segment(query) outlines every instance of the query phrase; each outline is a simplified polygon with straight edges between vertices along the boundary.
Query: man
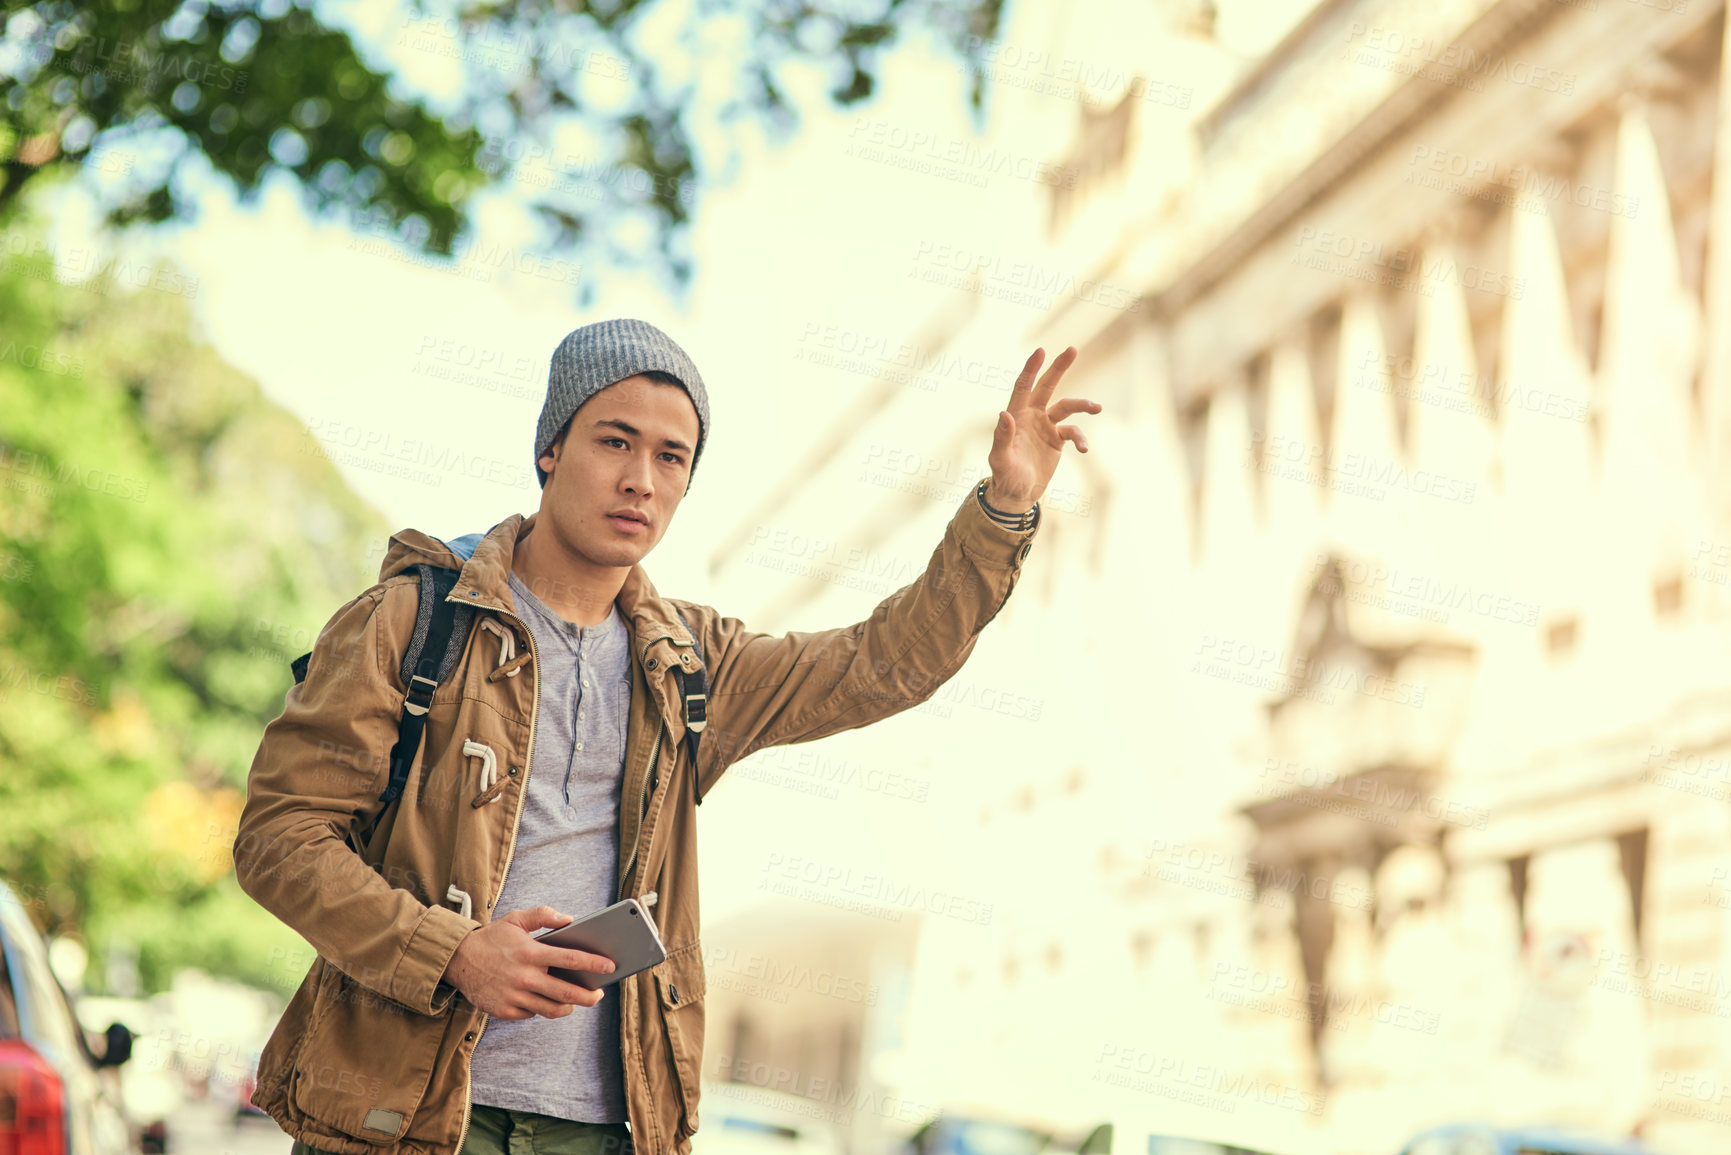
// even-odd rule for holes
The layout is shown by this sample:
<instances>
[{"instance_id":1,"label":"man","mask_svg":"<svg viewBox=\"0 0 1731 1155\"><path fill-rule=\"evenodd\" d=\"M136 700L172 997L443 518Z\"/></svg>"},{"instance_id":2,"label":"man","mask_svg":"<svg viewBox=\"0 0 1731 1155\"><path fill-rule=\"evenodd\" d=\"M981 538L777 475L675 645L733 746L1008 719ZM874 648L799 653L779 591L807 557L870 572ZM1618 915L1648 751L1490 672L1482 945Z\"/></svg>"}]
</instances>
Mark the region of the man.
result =
<instances>
[{"instance_id":1,"label":"man","mask_svg":"<svg viewBox=\"0 0 1731 1155\"><path fill-rule=\"evenodd\" d=\"M1087 451L1082 431L1061 421L1100 404L1051 395L1076 353L1067 348L1036 383L1043 350L1029 357L994 431L989 477L962 502L921 578L882 601L868 620L829 631L765 636L706 606L658 595L639 564L670 527L706 440L710 414L703 380L682 349L652 324L626 318L578 328L556 349L534 449L543 491L538 512L448 545L413 530L394 535L377 584L335 613L254 758L235 847L237 877L248 894L306 938L319 952L261 1055L254 1101L296 1139L295 1155L686 1154L697 1126L704 1009L696 870L696 807L729 764L767 746L813 740L886 717L925 701L958 670L1015 585L1065 440ZM418 580L408 567L424 563L462 571L450 598L475 613L461 660L430 698L419 756L399 797L380 803L407 690L400 663L417 626ZM538 942L530 935L630 896L649 896L668 958L601 993L555 979L548 967L608 971L612 961ZM708 720L692 752L683 679L708 674Z\"/></svg>"}]
</instances>

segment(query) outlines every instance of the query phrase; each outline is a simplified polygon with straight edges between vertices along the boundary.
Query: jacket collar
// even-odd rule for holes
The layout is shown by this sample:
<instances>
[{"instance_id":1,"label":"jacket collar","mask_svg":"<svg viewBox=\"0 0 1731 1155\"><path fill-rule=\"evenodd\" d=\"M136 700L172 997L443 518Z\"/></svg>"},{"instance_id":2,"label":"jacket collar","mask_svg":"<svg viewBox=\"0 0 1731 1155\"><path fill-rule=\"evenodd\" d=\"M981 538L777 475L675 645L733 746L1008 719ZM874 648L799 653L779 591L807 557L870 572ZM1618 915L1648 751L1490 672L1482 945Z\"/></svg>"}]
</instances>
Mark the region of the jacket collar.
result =
<instances>
[{"instance_id":1,"label":"jacket collar","mask_svg":"<svg viewBox=\"0 0 1731 1155\"><path fill-rule=\"evenodd\" d=\"M380 574L380 581L422 563L460 570L459 577L449 599L514 616L508 577L516 544L534 528L539 513L526 516L519 513L509 516L486 533L466 562L443 542L417 530L405 530L393 535ZM682 709L674 713L678 694L666 684L676 670L696 671L704 665L689 631L683 626L673 605L660 596L639 563L632 566L615 600L632 636L632 656L645 675L652 694L675 729L683 728Z\"/></svg>"}]
</instances>

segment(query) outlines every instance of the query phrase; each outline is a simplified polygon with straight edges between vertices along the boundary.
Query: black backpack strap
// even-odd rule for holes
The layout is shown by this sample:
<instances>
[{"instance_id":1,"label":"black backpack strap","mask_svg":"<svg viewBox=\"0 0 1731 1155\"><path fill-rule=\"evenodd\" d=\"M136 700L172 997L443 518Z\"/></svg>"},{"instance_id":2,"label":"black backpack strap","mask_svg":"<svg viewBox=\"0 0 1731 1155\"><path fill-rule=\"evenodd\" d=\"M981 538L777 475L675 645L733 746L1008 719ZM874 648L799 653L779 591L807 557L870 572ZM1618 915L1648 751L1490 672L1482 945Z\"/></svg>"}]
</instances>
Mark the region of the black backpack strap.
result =
<instances>
[{"instance_id":1,"label":"black backpack strap","mask_svg":"<svg viewBox=\"0 0 1731 1155\"><path fill-rule=\"evenodd\" d=\"M407 691L395 746L391 752L389 781L378 801L389 803L401 795L420 744L431 700L440 683L454 670L475 617L474 608L447 600L459 577L459 571L420 563L410 568L420 576L420 594L415 628L399 669Z\"/></svg>"},{"instance_id":2,"label":"black backpack strap","mask_svg":"<svg viewBox=\"0 0 1731 1155\"><path fill-rule=\"evenodd\" d=\"M400 673L408 692L399 722L398 739L392 750L388 785L379 800L388 803L401 795L421 739L430 702L439 684L451 673L459 660L475 616L475 608L446 601L460 574L455 570L422 564L409 568L419 579L419 599L415 629L401 662ZM311 651L290 662L296 683L306 681L311 655Z\"/></svg>"},{"instance_id":3,"label":"black backpack strap","mask_svg":"<svg viewBox=\"0 0 1731 1155\"><path fill-rule=\"evenodd\" d=\"M701 805L697 757L701 734L707 723L708 672L706 667L690 675L683 669L677 671L685 709L686 739L692 770L694 804ZM700 660L707 665L700 642L683 615L676 609L676 614L692 640ZM688 677L695 680L695 691L688 682Z\"/></svg>"}]
</instances>

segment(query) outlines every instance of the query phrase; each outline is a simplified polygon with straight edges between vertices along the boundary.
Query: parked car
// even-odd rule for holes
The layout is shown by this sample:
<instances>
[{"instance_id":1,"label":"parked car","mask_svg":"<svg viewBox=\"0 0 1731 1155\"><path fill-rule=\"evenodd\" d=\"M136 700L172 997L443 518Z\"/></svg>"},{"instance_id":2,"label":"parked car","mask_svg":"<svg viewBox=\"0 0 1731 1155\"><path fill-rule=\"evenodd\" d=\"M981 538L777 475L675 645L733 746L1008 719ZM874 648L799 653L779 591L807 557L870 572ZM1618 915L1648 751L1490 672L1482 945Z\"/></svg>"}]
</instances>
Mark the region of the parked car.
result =
<instances>
[{"instance_id":1,"label":"parked car","mask_svg":"<svg viewBox=\"0 0 1731 1155\"><path fill-rule=\"evenodd\" d=\"M111 1023L100 1047L95 1047L75 1016L69 1000L50 967L46 945L13 890L0 881L0 1150L25 1155L125 1155L136 1148L139 1137L126 1115L116 1068L130 1057L134 1035L121 1023Z\"/></svg>"},{"instance_id":2,"label":"parked car","mask_svg":"<svg viewBox=\"0 0 1731 1155\"><path fill-rule=\"evenodd\" d=\"M1039 1155L1053 1141L1053 1133L1024 1123L994 1118L945 1113L938 1116L920 1127L907 1141L907 1155Z\"/></svg>"},{"instance_id":3,"label":"parked car","mask_svg":"<svg viewBox=\"0 0 1731 1155\"><path fill-rule=\"evenodd\" d=\"M1328 1155L1333 1149L1319 1132L1299 1118L1257 1117L1247 1109L1228 1113L1205 1107L1184 1111L1182 1103L1173 1102L1157 1106L1116 1112L1116 1117L1093 1128L1080 1142L1065 1147L1079 1155Z\"/></svg>"},{"instance_id":4,"label":"parked car","mask_svg":"<svg viewBox=\"0 0 1731 1155\"><path fill-rule=\"evenodd\" d=\"M156 1054L141 1054L135 1042L131 1058L118 1069L123 1107L129 1118L140 1126L142 1155L164 1155L168 1149L168 1122L180 1109L186 1098L179 1073L168 1068L162 1061L160 1041L164 1036L164 1021L160 1012L149 999L86 995L74 999L73 1008L78 1020L92 1037L101 1038L101 1022L120 1022L130 1031L134 1039L157 1038Z\"/></svg>"},{"instance_id":5,"label":"parked car","mask_svg":"<svg viewBox=\"0 0 1731 1155\"><path fill-rule=\"evenodd\" d=\"M718 1084L706 1086L702 1100L701 1128L693 1141L694 1151L706 1155L841 1155L833 1128L821 1104L809 1098L764 1088Z\"/></svg>"},{"instance_id":6,"label":"parked car","mask_svg":"<svg viewBox=\"0 0 1731 1155\"><path fill-rule=\"evenodd\" d=\"M1473 1125L1450 1125L1426 1130L1413 1138L1401 1149L1401 1155L1658 1155L1657 1151L1636 1139L1593 1136L1587 1133L1550 1128L1497 1128Z\"/></svg>"},{"instance_id":7,"label":"parked car","mask_svg":"<svg viewBox=\"0 0 1731 1155\"><path fill-rule=\"evenodd\" d=\"M1146 1155L1271 1155L1262 1150L1189 1137L1149 1134L1142 1149Z\"/></svg>"},{"instance_id":8,"label":"parked car","mask_svg":"<svg viewBox=\"0 0 1731 1155\"><path fill-rule=\"evenodd\" d=\"M1064 1152L1074 1151L1075 1155L1272 1155L1265 1150L1205 1139L1164 1134L1132 1125L1105 1123L1092 1130L1079 1143L1062 1145Z\"/></svg>"},{"instance_id":9,"label":"parked car","mask_svg":"<svg viewBox=\"0 0 1731 1155\"><path fill-rule=\"evenodd\" d=\"M252 1100L257 1087L257 1075L262 1051L253 1051L249 1057L247 1072L237 1081L234 1107L233 1120L237 1125L246 1117L269 1118L268 1114Z\"/></svg>"}]
</instances>

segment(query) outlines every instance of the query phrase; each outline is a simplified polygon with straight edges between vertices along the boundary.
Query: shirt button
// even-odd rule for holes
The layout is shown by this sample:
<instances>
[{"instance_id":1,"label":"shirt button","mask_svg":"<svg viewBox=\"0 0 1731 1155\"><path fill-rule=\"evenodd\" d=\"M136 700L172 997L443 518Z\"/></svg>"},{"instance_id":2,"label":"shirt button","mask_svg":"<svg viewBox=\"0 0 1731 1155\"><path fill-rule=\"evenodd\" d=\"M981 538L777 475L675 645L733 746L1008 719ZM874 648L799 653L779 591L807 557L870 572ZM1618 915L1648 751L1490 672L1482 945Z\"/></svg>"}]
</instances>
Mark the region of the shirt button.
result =
<instances>
[{"instance_id":1,"label":"shirt button","mask_svg":"<svg viewBox=\"0 0 1731 1155\"><path fill-rule=\"evenodd\" d=\"M575 747L576 751L581 751L583 748L583 742L578 742Z\"/></svg>"}]
</instances>

